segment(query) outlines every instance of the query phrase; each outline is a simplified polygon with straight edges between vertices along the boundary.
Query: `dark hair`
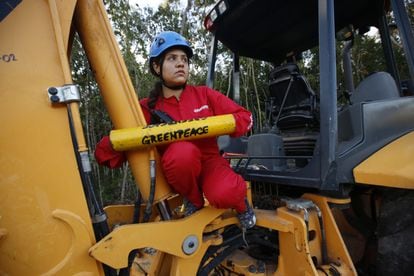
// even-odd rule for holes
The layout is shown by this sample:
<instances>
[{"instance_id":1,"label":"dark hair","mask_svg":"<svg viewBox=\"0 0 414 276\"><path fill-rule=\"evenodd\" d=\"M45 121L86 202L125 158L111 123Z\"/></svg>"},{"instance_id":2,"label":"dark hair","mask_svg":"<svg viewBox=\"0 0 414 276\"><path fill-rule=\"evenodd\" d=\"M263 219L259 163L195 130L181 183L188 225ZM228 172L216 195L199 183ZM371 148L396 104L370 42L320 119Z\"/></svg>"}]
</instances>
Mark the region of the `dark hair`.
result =
<instances>
[{"instance_id":1,"label":"dark hair","mask_svg":"<svg viewBox=\"0 0 414 276\"><path fill-rule=\"evenodd\" d=\"M148 97L148 101L147 105L151 112L155 107L158 97L162 95L162 82L161 80L154 82L154 86L153 88L150 92ZM165 54L164 53L157 57L155 58L150 61L150 69L153 74L159 77L156 73L153 68L153 62L157 63L161 68L163 63Z\"/></svg>"},{"instance_id":2,"label":"dark hair","mask_svg":"<svg viewBox=\"0 0 414 276\"><path fill-rule=\"evenodd\" d=\"M162 95L162 82L160 81L158 81L154 83L154 87L153 88L150 92L148 98L148 107L151 111L152 110L154 109L159 96Z\"/></svg>"}]
</instances>

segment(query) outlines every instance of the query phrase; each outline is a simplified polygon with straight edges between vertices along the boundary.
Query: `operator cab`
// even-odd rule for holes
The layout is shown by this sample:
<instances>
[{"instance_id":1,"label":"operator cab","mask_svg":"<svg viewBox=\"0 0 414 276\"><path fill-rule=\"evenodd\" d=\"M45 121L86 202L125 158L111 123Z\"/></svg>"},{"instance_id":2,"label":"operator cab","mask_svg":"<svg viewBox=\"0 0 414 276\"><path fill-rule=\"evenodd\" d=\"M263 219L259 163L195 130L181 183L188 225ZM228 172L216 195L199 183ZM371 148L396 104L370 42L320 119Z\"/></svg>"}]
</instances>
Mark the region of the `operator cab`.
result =
<instances>
[{"instance_id":1,"label":"operator cab","mask_svg":"<svg viewBox=\"0 0 414 276\"><path fill-rule=\"evenodd\" d=\"M268 73L269 79L266 100L262 103L265 111L264 126L260 131L249 136L244 160L239 159L236 168L247 180L311 188L327 191L341 191L341 185L353 183L353 168L363 160L396 138L414 129L414 124L409 120L414 117L413 99L401 97L398 73L394 71L373 73L360 83L353 92L345 106L338 109L335 42L337 32L350 28L355 33L364 33L372 26L378 27L383 41L390 43L387 22L383 20L389 8L384 0L342 0L333 2L327 7L317 0L285 1L250 1L222 0L217 3L205 19L204 26L213 34L213 38L207 84L212 86L214 78L214 69L219 42L233 53L234 72L240 69L239 58L244 57L273 64L273 69ZM298 65L291 57L297 57L316 46L319 50L319 87L312 87ZM387 114L386 124L379 124L377 120ZM352 78L352 71L343 73ZM392 112L397 107L401 113ZM236 89L240 84L233 84ZM335 18L320 15L331 15Z\"/></svg>"}]
</instances>

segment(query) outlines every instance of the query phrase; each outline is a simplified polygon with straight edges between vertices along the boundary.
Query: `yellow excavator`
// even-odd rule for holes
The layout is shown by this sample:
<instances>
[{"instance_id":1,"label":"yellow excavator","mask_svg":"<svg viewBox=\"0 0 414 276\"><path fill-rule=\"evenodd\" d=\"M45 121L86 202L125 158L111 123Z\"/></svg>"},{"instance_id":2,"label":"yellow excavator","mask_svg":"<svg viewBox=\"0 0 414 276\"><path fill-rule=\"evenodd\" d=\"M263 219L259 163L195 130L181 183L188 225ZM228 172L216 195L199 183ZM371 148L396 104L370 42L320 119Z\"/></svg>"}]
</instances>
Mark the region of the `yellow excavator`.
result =
<instances>
[{"instance_id":1,"label":"yellow excavator","mask_svg":"<svg viewBox=\"0 0 414 276\"><path fill-rule=\"evenodd\" d=\"M414 270L413 222L414 184L414 98L410 96L414 76L414 38L404 1L360 0L269 1L261 0L219 0L203 22L213 36L207 83L213 87L215 65L219 44L232 51L234 59L234 100L238 100L239 57L243 56L272 63L274 67L269 77L269 94L265 107L267 129L235 141L227 137L235 123L228 116L150 126L146 124L102 1L98 0L4 0L0 5L0 275L346 275L407 275ZM181 196L171 190L159 167L156 139L146 139L167 133L184 131L189 128L203 129L196 138L219 136L220 147L234 169L246 179L249 200L255 208L257 223L253 229L241 232L235 211L207 206L189 216L183 216ZM79 36L114 127L110 139L115 149L125 152L143 201L140 206L128 205L100 206L94 193L89 152L79 112L80 91L72 79L69 58L75 32ZM371 26L379 27L388 71L374 72L354 87L350 65L350 46L344 55L344 74L349 77L347 83L348 103L337 108L337 66L335 41L345 28L350 35L346 38L349 46L355 34ZM312 89L294 61L303 51L319 46L319 87ZM392 11L410 72L408 80L400 80L392 50L387 19Z\"/></svg>"}]
</instances>

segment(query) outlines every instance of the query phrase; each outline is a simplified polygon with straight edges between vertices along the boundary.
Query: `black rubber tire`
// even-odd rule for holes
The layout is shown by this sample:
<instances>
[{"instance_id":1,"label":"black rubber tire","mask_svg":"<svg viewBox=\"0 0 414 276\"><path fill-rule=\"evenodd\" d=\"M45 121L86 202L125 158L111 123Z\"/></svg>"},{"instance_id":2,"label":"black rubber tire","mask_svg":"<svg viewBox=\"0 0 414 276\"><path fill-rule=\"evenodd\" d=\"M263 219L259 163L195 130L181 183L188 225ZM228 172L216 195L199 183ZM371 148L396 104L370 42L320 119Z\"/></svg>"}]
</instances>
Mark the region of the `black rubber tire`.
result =
<instances>
[{"instance_id":1,"label":"black rubber tire","mask_svg":"<svg viewBox=\"0 0 414 276\"><path fill-rule=\"evenodd\" d=\"M378 234L378 251L376 267L376 275L390 275L394 276L413 275L414 271L414 190L389 189L384 191L378 221L377 236Z\"/></svg>"}]
</instances>

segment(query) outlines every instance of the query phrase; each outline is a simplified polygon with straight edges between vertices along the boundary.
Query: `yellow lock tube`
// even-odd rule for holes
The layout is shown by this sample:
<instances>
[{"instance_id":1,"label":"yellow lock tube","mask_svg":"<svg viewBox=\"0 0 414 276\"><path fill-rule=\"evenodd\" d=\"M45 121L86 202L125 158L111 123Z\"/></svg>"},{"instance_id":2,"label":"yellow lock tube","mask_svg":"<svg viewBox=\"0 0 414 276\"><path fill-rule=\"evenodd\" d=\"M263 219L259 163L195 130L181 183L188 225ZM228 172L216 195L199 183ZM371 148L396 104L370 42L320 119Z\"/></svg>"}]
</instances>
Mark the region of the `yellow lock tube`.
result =
<instances>
[{"instance_id":1,"label":"yellow lock tube","mask_svg":"<svg viewBox=\"0 0 414 276\"><path fill-rule=\"evenodd\" d=\"M234 133L236 125L234 117L231 113L226 115L222 115L175 122L165 124L151 125L140 127L121 129L111 131L110 136L110 140L114 149L117 151L123 151L137 149L146 147L166 144L177 141L198 139L216 137L222 135Z\"/></svg>"}]
</instances>

